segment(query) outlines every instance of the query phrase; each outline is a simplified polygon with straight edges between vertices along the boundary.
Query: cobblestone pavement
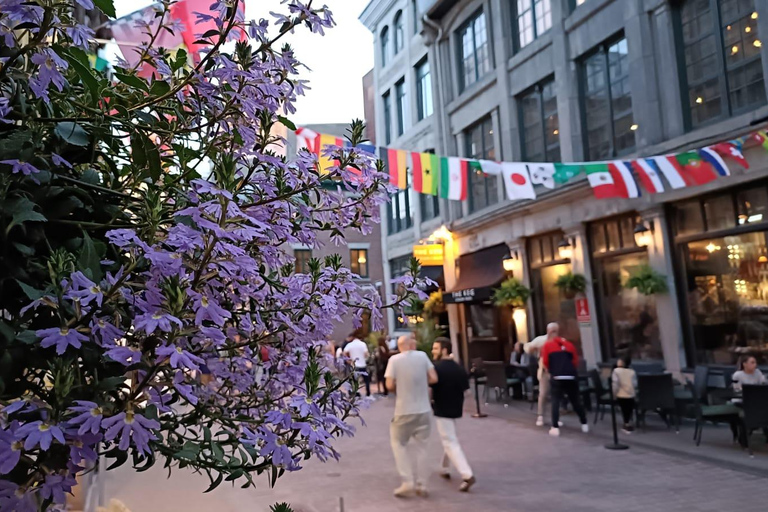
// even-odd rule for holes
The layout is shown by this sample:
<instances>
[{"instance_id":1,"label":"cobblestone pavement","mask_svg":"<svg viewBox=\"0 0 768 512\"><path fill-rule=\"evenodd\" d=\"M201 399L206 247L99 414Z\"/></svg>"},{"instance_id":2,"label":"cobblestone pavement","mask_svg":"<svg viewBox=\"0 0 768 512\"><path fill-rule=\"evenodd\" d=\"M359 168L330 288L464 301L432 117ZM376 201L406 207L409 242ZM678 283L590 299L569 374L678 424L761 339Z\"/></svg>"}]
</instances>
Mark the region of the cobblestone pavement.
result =
<instances>
[{"instance_id":1,"label":"cobblestone pavement","mask_svg":"<svg viewBox=\"0 0 768 512\"><path fill-rule=\"evenodd\" d=\"M360 428L356 437L339 442L342 461L324 464L311 460L302 471L285 476L271 491L263 478L258 489L242 489L223 486L208 494L202 494L208 481L203 477L179 471L166 481L166 473L159 466L143 474L124 469L109 473L107 497L120 499L134 512L157 511L178 511L193 512L268 511L270 503L289 501L297 512L339 512L342 498L344 512L429 511L521 511L552 512L717 511L747 512L765 510L768 481L768 463L765 477L724 468L678 455L669 455L636 447L620 453L603 449L604 439L580 433L575 416L568 416L560 438L550 438L545 430L497 418L476 419L469 417L460 420L458 433L479 481L469 494L458 493L458 476L447 483L434 472L430 480L430 497L401 500L392 497L392 490L399 484L388 442L388 426L395 400L379 400L364 415L368 426ZM436 468L441 452L439 441L434 428L429 449Z\"/></svg>"}]
</instances>

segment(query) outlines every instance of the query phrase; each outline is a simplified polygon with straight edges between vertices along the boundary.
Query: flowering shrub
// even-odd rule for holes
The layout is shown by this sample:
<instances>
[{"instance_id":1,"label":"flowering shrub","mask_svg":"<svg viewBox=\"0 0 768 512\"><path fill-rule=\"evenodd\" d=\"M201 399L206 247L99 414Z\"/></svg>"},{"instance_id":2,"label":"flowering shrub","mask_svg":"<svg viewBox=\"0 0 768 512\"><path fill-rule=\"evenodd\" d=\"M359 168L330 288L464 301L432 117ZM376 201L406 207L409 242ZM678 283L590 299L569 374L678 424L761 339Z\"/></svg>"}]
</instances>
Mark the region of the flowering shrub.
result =
<instances>
[{"instance_id":1,"label":"flowering shrub","mask_svg":"<svg viewBox=\"0 0 768 512\"><path fill-rule=\"evenodd\" d=\"M39 510L61 505L81 474L105 454L111 468L129 463L141 471L161 459L166 467L189 467L207 474L213 489L224 480L251 485L255 475L266 473L272 483L286 471L298 470L305 458L338 458L333 439L354 432L347 419L358 414L358 403L344 371L323 355L326 337L344 314L369 312L373 328L380 329L382 302L373 289L362 289L337 255L309 262L309 273L296 273L290 244L315 245L322 231L339 244L350 229L368 234L390 187L375 157L355 147L363 139L363 123L352 123L348 147L326 149L337 165L320 175L315 157L304 151L289 162L272 152L274 123L292 124L278 113L290 113L305 84L296 78L297 59L281 39L301 26L319 34L334 24L330 12L308 1L288 0L285 14L271 14L273 21L245 22L235 0L212 0L215 16L197 14L200 21L216 26L197 36L207 48L196 58L152 45L160 30L182 30L169 14L171 1L161 4L154 23L139 21L147 35L136 67L120 61L111 77L89 67L92 32L73 18L73 4L114 16L111 0L0 0L0 287L0 510ZM399 279L398 294L389 305L407 303L420 288L412 274Z\"/></svg>"}]
</instances>

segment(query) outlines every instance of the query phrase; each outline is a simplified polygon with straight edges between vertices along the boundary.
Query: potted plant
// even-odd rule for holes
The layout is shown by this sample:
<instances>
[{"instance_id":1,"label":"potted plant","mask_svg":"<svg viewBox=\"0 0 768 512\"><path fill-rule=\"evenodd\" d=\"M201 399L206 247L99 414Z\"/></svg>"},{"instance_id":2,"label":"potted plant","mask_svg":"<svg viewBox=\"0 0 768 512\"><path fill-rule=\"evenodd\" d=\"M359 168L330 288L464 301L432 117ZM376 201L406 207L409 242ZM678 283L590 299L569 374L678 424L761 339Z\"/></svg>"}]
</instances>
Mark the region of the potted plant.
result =
<instances>
[{"instance_id":1,"label":"potted plant","mask_svg":"<svg viewBox=\"0 0 768 512\"><path fill-rule=\"evenodd\" d=\"M436 290L430 294L427 300L424 304L424 312L431 315L437 315L441 314L445 312L445 306L443 300L443 294L442 290Z\"/></svg>"},{"instance_id":2,"label":"potted plant","mask_svg":"<svg viewBox=\"0 0 768 512\"><path fill-rule=\"evenodd\" d=\"M563 292L564 296L568 299L573 299L577 293L583 293L586 289L587 282L584 276L580 274L575 274L569 271L569 273L559 276L554 285Z\"/></svg>"},{"instance_id":3,"label":"potted plant","mask_svg":"<svg viewBox=\"0 0 768 512\"><path fill-rule=\"evenodd\" d=\"M513 308L520 308L524 307L530 295L530 290L517 279L513 278L509 278L503 282L495 291L492 298L495 305L500 306L509 306Z\"/></svg>"},{"instance_id":4,"label":"potted plant","mask_svg":"<svg viewBox=\"0 0 768 512\"><path fill-rule=\"evenodd\" d=\"M631 275L623 286L628 289L636 289L644 295L651 295L668 292L667 277L657 272L648 265L642 265Z\"/></svg>"}]
</instances>

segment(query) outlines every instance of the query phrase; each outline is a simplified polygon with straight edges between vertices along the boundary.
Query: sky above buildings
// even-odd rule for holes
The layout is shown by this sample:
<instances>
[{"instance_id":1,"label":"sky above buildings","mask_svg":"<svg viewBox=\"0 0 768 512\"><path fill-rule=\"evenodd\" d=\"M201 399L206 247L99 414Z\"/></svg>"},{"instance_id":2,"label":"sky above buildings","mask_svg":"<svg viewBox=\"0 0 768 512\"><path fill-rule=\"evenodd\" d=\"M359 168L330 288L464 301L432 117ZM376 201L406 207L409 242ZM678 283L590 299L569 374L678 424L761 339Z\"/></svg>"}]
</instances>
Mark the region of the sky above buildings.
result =
<instances>
[{"instance_id":1,"label":"sky above buildings","mask_svg":"<svg viewBox=\"0 0 768 512\"><path fill-rule=\"evenodd\" d=\"M298 30L287 39L294 49L297 57L308 69L301 70L301 78L309 80L311 89L297 103L297 112L292 118L297 125L317 123L348 123L354 118L363 118L363 101L362 78L373 66L373 36L357 18L369 0L323 0L320 4L326 4L333 13L337 25L323 36L312 34L306 29ZM285 6L280 6L280 0L245 0L247 19L269 18L269 11L285 12ZM151 4L152 0L114 0L118 16L125 15Z\"/></svg>"}]
</instances>

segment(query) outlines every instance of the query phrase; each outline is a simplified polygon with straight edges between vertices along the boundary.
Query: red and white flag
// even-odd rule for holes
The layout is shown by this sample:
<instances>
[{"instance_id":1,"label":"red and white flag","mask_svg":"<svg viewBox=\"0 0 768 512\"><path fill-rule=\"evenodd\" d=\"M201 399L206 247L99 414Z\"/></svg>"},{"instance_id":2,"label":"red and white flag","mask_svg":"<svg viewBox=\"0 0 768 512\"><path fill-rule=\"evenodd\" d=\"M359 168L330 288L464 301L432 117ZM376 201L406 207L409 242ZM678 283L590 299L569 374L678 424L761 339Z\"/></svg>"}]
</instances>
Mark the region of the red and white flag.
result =
<instances>
[{"instance_id":1,"label":"red and white flag","mask_svg":"<svg viewBox=\"0 0 768 512\"><path fill-rule=\"evenodd\" d=\"M632 167L644 189L648 192L652 194L663 192L665 190L663 182L659 174L658 168L652 159L644 159L640 158L631 162Z\"/></svg>"},{"instance_id":2,"label":"red and white flag","mask_svg":"<svg viewBox=\"0 0 768 512\"><path fill-rule=\"evenodd\" d=\"M722 143L715 144L709 147L721 156L725 158L729 158L735 161L745 169L749 169L749 164L739 147L732 143L728 142L720 142Z\"/></svg>"},{"instance_id":3,"label":"red and white flag","mask_svg":"<svg viewBox=\"0 0 768 512\"><path fill-rule=\"evenodd\" d=\"M515 163L505 162L501 164L501 172L504 178L504 185L507 193L507 197L511 200L532 199L536 199L536 194L533 185L531 181L529 169L527 163Z\"/></svg>"}]
</instances>

